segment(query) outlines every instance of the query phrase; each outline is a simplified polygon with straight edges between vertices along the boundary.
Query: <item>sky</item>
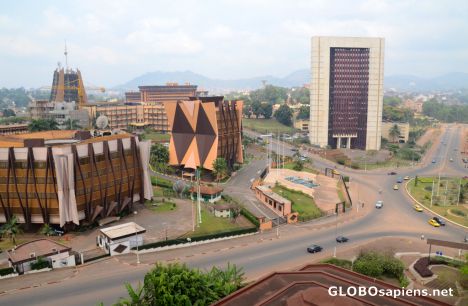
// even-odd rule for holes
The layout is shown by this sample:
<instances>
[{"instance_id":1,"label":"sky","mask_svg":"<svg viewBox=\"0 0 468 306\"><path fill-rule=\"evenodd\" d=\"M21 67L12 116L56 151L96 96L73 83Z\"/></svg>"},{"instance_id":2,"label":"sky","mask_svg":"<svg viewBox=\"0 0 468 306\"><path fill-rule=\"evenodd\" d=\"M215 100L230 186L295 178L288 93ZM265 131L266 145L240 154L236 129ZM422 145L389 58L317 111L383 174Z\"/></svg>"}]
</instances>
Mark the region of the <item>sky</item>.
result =
<instances>
[{"instance_id":1,"label":"sky","mask_svg":"<svg viewBox=\"0 0 468 306\"><path fill-rule=\"evenodd\" d=\"M67 42L69 67L80 69L86 85L113 87L147 72L158 71L192 71L213 78L232 79L271 75L282 77L296 70L310 67L311 36L373 36L385 38L385 75L409 74L425 77L432 77L451 72L468 72L468 0L442 1L438 0L410 1L387 0L381 1L360 0L346 1L316 0L225 0L149 1L101 0L45 1L2 1L0 12L0 87L37 87L51 84L53 71L59 62L65 65L64 46Z\"/></svg>"}]
</instances>

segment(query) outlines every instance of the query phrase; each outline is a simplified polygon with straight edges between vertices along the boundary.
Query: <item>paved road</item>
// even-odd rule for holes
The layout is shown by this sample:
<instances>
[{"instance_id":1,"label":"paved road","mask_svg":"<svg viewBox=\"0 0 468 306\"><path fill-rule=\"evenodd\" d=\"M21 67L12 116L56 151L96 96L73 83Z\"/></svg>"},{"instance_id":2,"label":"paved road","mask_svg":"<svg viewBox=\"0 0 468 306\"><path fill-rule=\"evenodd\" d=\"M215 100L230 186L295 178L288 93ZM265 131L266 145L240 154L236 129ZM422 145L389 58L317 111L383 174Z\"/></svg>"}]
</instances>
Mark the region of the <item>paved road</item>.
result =
<instances>
[{"instance_id":1,"label":"paved road","mask_svg":"<svg viewBox=\"0 0 468 306\"><path fill-rule=\"evenodd\" d=\"M353 182L359 183L360 199L371 206L376 200L382 198L385 204L382 210L371 209L369 213L352 222L315 229L311 224L283 227L281 238L258 243L248 237L209 245L212 249L227 246L224 251L197 253L202 247L171 251L180 256L182 261L194 267L208 268L214 265L224 266L228 261L242 266L250 277L260 276L267 271L294 267L310 261L312 257L305 252L306 245L317 243L324 247L326 255L330 255L336 244L334 240L336 234L346 234L351 240L350 246L375 238L384 238L388 236L407 237L419 237L422 233L427 237L461 241L467 232L465 229L449 224L443 228L433 228L426 223L430 216L427 212L419 213L414 211L410 200L402 189L396 191L392 190L396 177L386 175L386 170L380 170L364 172L347 169L339 170L352 177L351 189L356 199L358 185ZM103 301L108 305L115 301L121 295L126 295L123 285L126 281L134 284L142 280L145 273L151 267L146 265L134 266L118 263L114 258L106 261L80 268L80 272L76 277L60 283L47 285L42 287L24 290L0 296L0 305L93 305L98 301ZM436 158L436 163L413 168L397 169L398 176L435 174L440 172L444 174L466 174L466 170L461 163L448 161L455 146L459 145L460 129L451 127L442 133L442 143L435 143L429 161ZM164 260L169 252L144 255L143 262L154 262L158 260ZM321 167L330 165L330 163L314 157L314 165ZM239 176L237 184L248 184ZM265 238L272 237L274 233L263 234ZM234 244L245 243L240 247L234 247ZM380 189L384 190L381 195L376 191ZM260 161L252 165L262 166ZM249 176L254 173L250 171L244 175ZM198 253L190 257L183 256Z\"/></svg>"}]
</instances>

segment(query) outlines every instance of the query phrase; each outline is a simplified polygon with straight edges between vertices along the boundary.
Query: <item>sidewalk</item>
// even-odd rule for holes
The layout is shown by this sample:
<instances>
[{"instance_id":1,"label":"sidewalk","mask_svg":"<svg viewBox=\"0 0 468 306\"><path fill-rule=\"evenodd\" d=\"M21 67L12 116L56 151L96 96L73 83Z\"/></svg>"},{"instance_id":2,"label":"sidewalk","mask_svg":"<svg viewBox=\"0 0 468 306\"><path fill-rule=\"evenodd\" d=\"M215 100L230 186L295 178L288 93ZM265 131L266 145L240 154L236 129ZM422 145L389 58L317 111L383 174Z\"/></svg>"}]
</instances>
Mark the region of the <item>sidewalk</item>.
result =
<instances>
[{"instance_id":1,"label":"sidewalk","mask_svg":"<svg viewBox=\"0 0 468 306\"><path fill-rule=\"evenodd\" d=\"M75 267L71 268L66 268L56 269L52 271L47 272L43 272L31 274L21 275L16 277L4 279L0 279L0 295L1 295L18 290L22 290L30 288L37 287L60 282L71 278L77 275L79 270Z\"/></svg>"}]
</instances>

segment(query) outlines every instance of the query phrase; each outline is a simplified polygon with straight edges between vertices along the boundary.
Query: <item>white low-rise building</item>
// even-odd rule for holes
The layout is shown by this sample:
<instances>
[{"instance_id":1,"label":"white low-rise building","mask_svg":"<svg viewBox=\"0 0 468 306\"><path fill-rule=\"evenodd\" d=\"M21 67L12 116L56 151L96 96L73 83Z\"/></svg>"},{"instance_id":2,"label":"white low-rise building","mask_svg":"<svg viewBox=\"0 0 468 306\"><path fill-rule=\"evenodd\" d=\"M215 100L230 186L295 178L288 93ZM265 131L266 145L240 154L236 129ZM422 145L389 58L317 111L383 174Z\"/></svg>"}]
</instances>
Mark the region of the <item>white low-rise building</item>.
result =
<instances>
[{"instance_id":1,"label":"white low-rise building","mask_svg":"<svg viewBox=\"0 0 468 306\"><path fill-rule=\"evenodd\" d=\"M100 228L100 233L97 239L97 244L102 248L111 256L129 253L132 248L143 245L145 229L139 225L133 222L129 222L122 224L113 226L101 229Z\"/></svg>"},{"instance_id":2,"label":"white low-rise building","mask_svg":"<svg viewBox=\"0 0 468 306\"><path fill-rule=\"evenodd\" d=\"M49 267L56 268L75 266L75 255L71 254L71 248L57 242L47 239L40 239L24 243L8 251L9 263L14 268L17 273L22 274L31 270L32 270L31 265L41 259L49 262Z\"/></svg>"}]
</instances>

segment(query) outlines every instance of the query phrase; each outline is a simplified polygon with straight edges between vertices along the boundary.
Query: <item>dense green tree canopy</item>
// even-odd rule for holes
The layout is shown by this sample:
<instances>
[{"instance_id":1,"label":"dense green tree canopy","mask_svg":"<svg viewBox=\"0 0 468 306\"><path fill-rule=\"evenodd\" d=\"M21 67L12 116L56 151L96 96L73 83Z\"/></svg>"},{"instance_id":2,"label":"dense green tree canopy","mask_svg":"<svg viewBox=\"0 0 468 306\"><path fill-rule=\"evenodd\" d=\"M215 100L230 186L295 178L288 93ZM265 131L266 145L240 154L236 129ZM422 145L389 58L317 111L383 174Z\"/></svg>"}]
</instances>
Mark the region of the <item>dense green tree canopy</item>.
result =
<instances>
[{"instance_id":1,"label":"dense green tree canopy","mask_svg":"<svg viewBox=\"0 0 468 306\"><path fill-rule=\"evenodd\" d=\"M205 273L197 269L188 268L185 264L173 264L165 265L157 263L155 267L145 275L143 286L135 290L128 284L126 285L129 296L127 299L121 298L116 305L187 305L209 305L218 300L230 294L243 286L244 277L244 273L234 265L229 264L225 270L214 267L209 272Z\"/></svg>"},{"instance_id":2,"label":"dense green tree canopy","mask_svg":"<svg viewBox=\"0 0 468 306\"><path fill-rule=\"evenodd\" d=\"M428 116L432 117L444 122L459 122L468 123L468 105L464 104L460 105L448 105L440 103L434 100L429 100L423 104L423 113Z\"/></svg>"},{"instance_id":3,"label":"dense green tree canopy","mask_svg":"<svg viewBox=\"0 0 468 306\"><path fill-rule=\"evenodd\" d=\"M42 131L51 130L58 130L58 126L57 122L53 119L38 119L36 120L32 120L28 126L28 129L32 132Z\"/></svg>"},{"instance_id":4,"label":"dense green tree canopy","mask_svg":"<svg viewBox=\"0 0 468 306\"><path fill-rule=\"evenodd\" d=\"M28 92L23 88L9 89L5 88L1 88L0 91L0 101L7 99L12 101L15 102L16 106L19 107L23 107L27 106L30 101L30 99L28 96Z\"/></svg>"},{"instance_id":5,"label":"dense green tree canopy","mask_svg":"<svg viewBox=\"0 0 468 306\"><path fill-rule=\"evenodd\" d=\"M401 98L397 97L384 97L383 100L384 105L388 105L393 107L397 107L402 105L402 101Z\"/></svg>"},{"instance_id":6,"label":"dense green tree canopy","mask_svg":"<svg viewBox=\"0 0 468 306\"><path fill-rule=\"evenodd\" d=\"M290 107L285 104L284 104L279 107L279 108L275 113L275 118L281 123L285 125L290 126L292 125L292 119L293 113Z\"/></svg>"},{"instance_id":7,"label":"dense green tree canopy","mask_svg":"<svg viewBox=\"0 0 468 306\"><path fill-rule=\"evenodd\" d=\"M250 93L250 98L252 101L252 103L256 101L259 102L267 102L271 104L282 103L287 100L288 89L286 88L270 85L266 85L264 88L258 89Z\"/></svg>"},{"instance_id":8,"label":"dense green tree canopy","mask_svg":"<svg viewBox=\"0 0 468 306\"><path fill-rule=\"evenodd\" d=\"M301 119L306 120L310 118L310 107L308 106L302 106L299 111L296 117L296 119Z\"/></svg>"},{"instance_id":9,"label":"dense green tree canopy","mask_svg":"<svg viewBox=\"0 0 468 306\"><path fill-rule=\"evenodd\" d=\"M414 114L412 110L407 108L401 108L392 106L385 104L384 103L383 110L383 115L382 113L383 120L387 121L398 122L408 122L412 120L414 116Z\"/></svg>"},{"instance_id":10,"label":"dense green tree canopy","mask_svg":"<svg viewBox=\"0 0 468 306\"><path fill-rule=\"evenodd\" d=\"M266 119L270 119L272 115L273 111L273 107L272 104L268 103L262 103L261 108L261 113L264 117Z\"/></svg>"},{"instance_id":11,"label":"dense green tree canopy","mask_svg":"<svg viewBox=\"0 0 468 306\"><path fill-rule=\"evenodd\" d=\"M301 88L293 88L291 91L291 99L292 99L294 103L306 104L310 104L310 93L309 89L304 87L299 87Z\"/></svg>"}]
</instances>

